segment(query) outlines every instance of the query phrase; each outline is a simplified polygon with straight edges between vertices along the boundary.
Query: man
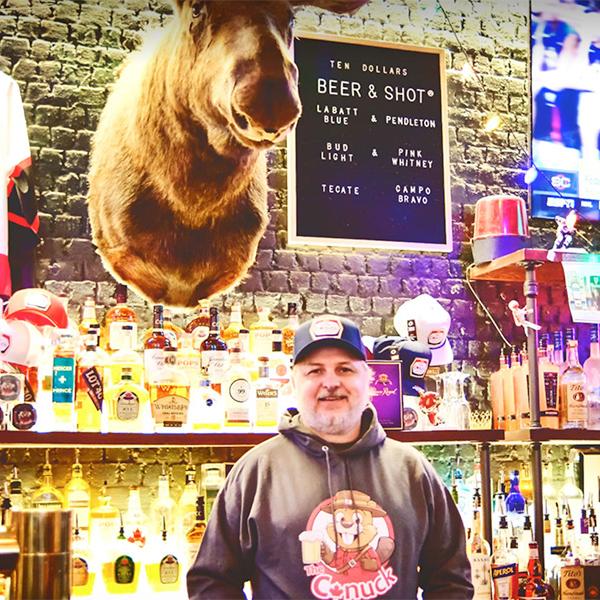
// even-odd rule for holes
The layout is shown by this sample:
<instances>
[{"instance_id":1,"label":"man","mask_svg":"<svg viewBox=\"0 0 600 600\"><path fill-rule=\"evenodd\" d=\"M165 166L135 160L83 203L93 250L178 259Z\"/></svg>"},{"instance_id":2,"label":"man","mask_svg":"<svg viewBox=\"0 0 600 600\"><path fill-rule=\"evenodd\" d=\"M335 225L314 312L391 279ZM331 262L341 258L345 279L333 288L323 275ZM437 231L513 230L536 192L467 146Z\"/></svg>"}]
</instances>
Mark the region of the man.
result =
<instances>
[{"instance_id":1,"label":"man","mask_svg":"<svg viewBox=\"0 0 600 600\"><path fill-rule=\"evenodd\" d=\"M375 598L414 599L420 586L425 599L472 598L472 589L462 521L449 493L427 460L412 447L387 438L369 401L370 373L359 329L348 319L327 315L302 324L296 332L292 378L299 410L289 409L280 423L278 436L250 450L236 463L215 503L201 547L186 580L191 600L243 598L243 582L250 580L254 599L352 599Z\"/></svg>"}]
</instances>

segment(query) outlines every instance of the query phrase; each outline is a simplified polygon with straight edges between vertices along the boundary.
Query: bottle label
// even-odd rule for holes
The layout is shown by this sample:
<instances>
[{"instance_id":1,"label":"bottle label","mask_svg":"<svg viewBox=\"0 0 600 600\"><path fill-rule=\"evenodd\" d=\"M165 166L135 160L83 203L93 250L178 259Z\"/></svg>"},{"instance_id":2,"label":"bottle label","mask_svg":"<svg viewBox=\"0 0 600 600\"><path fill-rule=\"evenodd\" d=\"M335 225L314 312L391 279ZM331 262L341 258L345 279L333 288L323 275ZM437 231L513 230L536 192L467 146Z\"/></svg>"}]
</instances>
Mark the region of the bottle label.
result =
<instances>
[{"instance_id":1,"label":"bottle label","mask_svg":"<svg viewBox=\"0 0 600 600\"><path fill-rule=\"evenodd\" d=\"M201 325L194 328L191 332L193 342L192 345L196 350L200 350L200 347L203 341L208 337L209 333L209 327L206 325Z\"/></svg>"},{"instance_id":2,"label":"bottle label","mask_svg":"<svg viewBox=\"0 0 600 600\"><path fill-rule=\"evenodd\" d=\"M89 524L90 499L87 493L83 491L76 490L67 494L67 507L73 511L73 520L75 520L75 513L77 516L77 521L80 529L87 529Z\"/></svg>"},{"instance_id":3,"label":"bottle label","mask_svg":"<svg viewBox=\"0 0 600 600\"><path fill-rule=\"evenodd\" d=\"M84 586L88 583L89 577L89 569L87 561L83 558L79 556L74 556L72 562L72 586Z\"/></svg>"},{"instance_id":4,"label":"bottle label","mask_svg":"<svg viewBox=\"0 0 600 600\"><path fill-rule=\"evenodd\" d=\"M155 423L167 427L180 427L187 423L189 402L189 398L173 393L173 390L180 386L156 386L156 392L157 396L152 405L153 414Z\"/></svg>"},{"instance_id":5,"label":"bottle label","mask_svg":"<svg viewBox=\"0 0 600 600\"><path fill-rule=\"evenodd\" d=\"M270 425L277 421L278 411L278 392L276 389L268 388L256 389L256 425Z\"/></svg>"},{"instance_id":6,"label":"bottle label","mask_svg":"<svg viewBox=\"0 0 600 600\"><path fill-rule=\"evenodd\" d=\"M175 556L169 554L162 558L159 568L159 576L161 584L176 584L179 579L179 563Z\"/></svg>"},{"instance_id":7,"label":"bottle label","mask_svg":"<svg viewBox=\"0 0 600 600\"><path fill-rule=\"evenodd\" d=\"M7 373L2 373L0 376L0 400L9 401L14 401L18 399L23 387L22 385L23 375Z\"/></svg>"},{"instance_id":8,"label":"bottle label","mask_svg":"<svg viewBox=\"0 0 600 600\"><path fill-rule=\"evenodd\" d=\"M491 565L490 556L482 553L472 553L469 558L471 566L471 576L474 588L474 593L473 600L489 600L491 596Z\"/></svg>"},{"instance_id":9,"label":"bottle label","mask_svg":"<svg viewBox=\"0 0 600 600\"><path fill-rule=\"evenodd\" d=\"M183 372L187 375L189 381L192 383L196 382L198 376L201 371L201 361L200 354L196 352L187 352L183 350L179 350L176 354L175 361L175 368Z\"/></svg>"},{"instance_id":10,"label":"bottle label","mask_svg":"<svg viewBox=\"0 0 600 600\"><path fill-rule=\"evenodd\" d=\"M586 600L584 584L584 570L583 566L567 566L561 567L560 574L560 596L562 600Z\"/></svg>"},{"instance_id":11,"label":"bottle label","mask_svg":"<svg viewBox=\"0 0 600 600\"><path fill-rule=\"evenodd\" d=\"M270 356L272 349L272 331L269 327L268 329L256 329L251 331L253 352L257 356Z\"/></svg>"},{"instance_id":12,"label":"bottle label","mask_svg":"<svg viewBox=\"0 0 600 600\"><path fill-rule=\"evenodd\" d=\"M135 573L135 564L132 558L126 555L122 555L117 558L114 564L114 576L116 584L130 584L133 582Z\"/></svg>"},{"instance_id":13,"label":"bottle label","mask_svg":"<svg viewBox=\"0 0 600 600\"><path fill-rule=\"evenodd\" d=\"M119 394L116 400L116 415L118 420L123 421L128 421L137 419L139 414L140 406L140 402L138 396L130 390L126 390Z\"/></svg>"},{"instance_id":14,"label":"bottle label","mask_svg":"<svg viewBox=\"0 0 600 600\"><path fill-rule=\"evenodd\" d=\"M37 415L35 407L31 404L25 403L20 403L13 407L11 417L12 426L17 430L29 430L33 428L37 420Z\"/></svg>"},{"instance_id":15,"label":"bottle label","mask_svg":"<svg viewBox=\"0 0 600 600\"><path fill-rule=\"evenodd\" d=\"M144 368L146 380L148 384L156 383L161 372L165 366L165 353L163 349L157 348L149 349L144 350Z\"/></svg>"},{"instance_id":16,"label":"bottle label","mask_svg":"<svg viewBox=\"0 0 600 600\"><path fill-rule=\"evenodd\" d=\"M585 422L587 418L587 404L583 384L579 383L567 383L563 386L566 409L566 421L581 421Z\"/></svg>"},{"instance_id":17,"label":"bottle label","mask_svg":"<svg viewBox=\"0 0 600 600\"><path fill-rule=\"evenodd\" d=\"M202 367L207 369L210 380L214 383L221 383L228 366L228 352L221 350L211 350L209 351L203 351L201 359Z\"/></svg>"},{"instance_id":18,"label":"bottle label","mask_svg":"<svg viewBox=\"0 0 600 600\"><path fill-rule=\"evenodd\" d=\"M492 565L492 579L494 586L494 600L513 600L518 595L518 570L516 562L511 564L501 565Z\"/></svg>"},{"instance_id":19,"label":"bottle label","mask_svg":"<svg viewBox=\"0 0 600 600\"><path fill-rule=\"evenodd\" d=\"M109 324L109 344L110 350L114 351L123 349L125 345L124 338L129 335L131 339L131 349L135 349L137 345L137 324L130 321L116 321ZM133 328L130 330L124 330L123 328L124 324Z\"/></svg>"},{"instance_id":20,"label":"bottle label","mask_svg":"<svg viewBox=\"0 0 600 600\"><path fill-rule=\"evenodd\" d=\"M541 410L541 414L547 413L543 416L558 416L558 373L552 371L543 373L543 388L545 403L545 407L542 402Z\"/></svg>"},{"instance_id":21,"label":"bottle label","mask_svg":"<svg viewBox=\"0 0 600 600\"><path fill-rule=\"evenodd\" d=\"M250 383L247 379L241 378L232 380L230 384L228 390L228 394L231 399L235 402L243 404L249 400L250 394Z\"/></svg>"},{"instance_id":22,"label":"bottle label","mask_svg":"<svg viewBox=\"0 0 600 600\"><path fill-rule=\"evenodd\" d=\"M81 370L81 379L84 384L87 393L97 410L101 411L104 398L104 393L102 377L96 366L94 366L89 368Z\"/></svg>"},{"instance_id":23,"label":"bottle label","mask_svg":"<svg viewBox=\"0 0 600 600\"><path fill-rule=\"evenodd\" d=\"M73 403L74 398L75 376L75 359L72 357L62 357L58 356L53 358L52 393L52 402L57 403Z\"/></svg>"}]
</instances>

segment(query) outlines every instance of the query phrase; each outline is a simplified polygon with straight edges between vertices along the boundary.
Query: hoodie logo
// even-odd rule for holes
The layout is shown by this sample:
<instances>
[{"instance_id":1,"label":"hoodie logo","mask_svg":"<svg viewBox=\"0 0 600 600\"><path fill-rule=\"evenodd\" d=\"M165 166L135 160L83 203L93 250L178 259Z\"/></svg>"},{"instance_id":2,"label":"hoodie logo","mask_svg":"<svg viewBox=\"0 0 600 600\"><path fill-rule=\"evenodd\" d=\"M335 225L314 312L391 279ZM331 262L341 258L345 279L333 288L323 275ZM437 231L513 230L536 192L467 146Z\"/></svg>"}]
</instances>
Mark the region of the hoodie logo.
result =
<instances>
[{"instance_id":1,"label":"hoodie logo","mask_svg":"<svg viewBox=\"0 0 600 600\"><path fill-rule=\"evenodd\" d=\"M310 516L305 530L298 536L301 546L304 569L308 577L312 577L311 590L314 597L323 600L348 600L353 598L374 599L385 594L396 584L398 580L388 562L395 549L393 526L385 510L365 493L357 490L343 490L320 503Z\"/></svg>"}]
</instances>

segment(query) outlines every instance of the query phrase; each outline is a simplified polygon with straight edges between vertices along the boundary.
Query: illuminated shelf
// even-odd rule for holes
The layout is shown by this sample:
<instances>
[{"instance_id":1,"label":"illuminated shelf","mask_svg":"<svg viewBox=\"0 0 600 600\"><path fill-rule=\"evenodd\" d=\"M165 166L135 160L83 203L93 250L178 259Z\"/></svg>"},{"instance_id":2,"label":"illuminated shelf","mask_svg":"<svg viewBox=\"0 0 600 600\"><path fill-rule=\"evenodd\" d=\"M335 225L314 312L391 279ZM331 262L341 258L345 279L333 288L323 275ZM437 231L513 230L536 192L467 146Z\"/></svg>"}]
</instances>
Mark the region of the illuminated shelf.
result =
<instances>
[{"instance_id":1,"label":"illuminated shelf","mask_svg":"<svg viewBox=\"0 0 600 600\"><path fill-rule=\"evenodd\" d=\"M154 433L150 434L132 433L111 433L57 432L40 433L34 432L2 431L0 435L0 447L27 447L31 446L68 447L108 447L112 446L127 447L158 447L162 446L179 447L246 447L253 446L274 436L275 433L230 432L218 433ZM474 430L460 431L455 430L417 431L386 430L390 438L405 442L418 444L494 442L503 441L503 431Z\"/></svg>"},{"instance_id":2,"label":"illuminated shelf","mask_svg":"<svg viewBox=\"0 0 600 600\"><path fill-rule=\"evenodd\" d=\"M506 442L530 442L535 441L548 443L565 444L597 444L600 440L600 430L576 429L562 429L538 428L537 429L508 431L504 432L504 438Z\"/></svg>"},{"instance_id":3,"label":"illuminated shelf","mask_svg":"<svg viewBox=\"0 0 600 600\"><path fill-rule=\"evenodd\" d=\"M527 248L521 249L486 263L473 267L470 272L470 279L475 280L510 282L523 282L525 278L525 262L534 262L539 263L536 270L536 278L539 283L554 284L564 284L564 273L561 263L564 256L568 256L569 261L581 259L582 263L589 260L590 254L563 252L557 251L552 261L548 259L548 250Z\"/></svg>"}]
</instances>

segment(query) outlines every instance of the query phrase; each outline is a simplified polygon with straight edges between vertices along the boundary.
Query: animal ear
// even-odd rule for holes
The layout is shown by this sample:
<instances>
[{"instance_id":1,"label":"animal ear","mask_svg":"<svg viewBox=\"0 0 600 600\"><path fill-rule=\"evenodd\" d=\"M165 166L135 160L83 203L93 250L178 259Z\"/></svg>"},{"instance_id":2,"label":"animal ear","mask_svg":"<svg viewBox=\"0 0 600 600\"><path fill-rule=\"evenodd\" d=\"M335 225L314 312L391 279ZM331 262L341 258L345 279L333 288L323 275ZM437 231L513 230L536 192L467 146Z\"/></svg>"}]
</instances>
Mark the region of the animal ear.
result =
<instances>
[{"instance_id":1,"label":"animal ear","mask_svg":"<svg viewBox=\"0 0 600 600\"><path fill-rule=\"evenodd\" d=\"M354 12L366 4L370 0L291 0L291 4L294 6L313 6L341 14Z\"/></svg>"}]
</instances>

